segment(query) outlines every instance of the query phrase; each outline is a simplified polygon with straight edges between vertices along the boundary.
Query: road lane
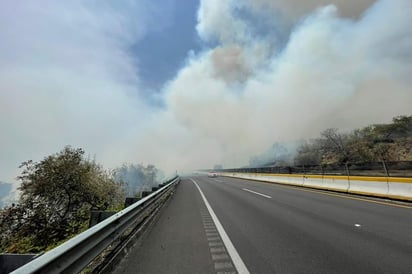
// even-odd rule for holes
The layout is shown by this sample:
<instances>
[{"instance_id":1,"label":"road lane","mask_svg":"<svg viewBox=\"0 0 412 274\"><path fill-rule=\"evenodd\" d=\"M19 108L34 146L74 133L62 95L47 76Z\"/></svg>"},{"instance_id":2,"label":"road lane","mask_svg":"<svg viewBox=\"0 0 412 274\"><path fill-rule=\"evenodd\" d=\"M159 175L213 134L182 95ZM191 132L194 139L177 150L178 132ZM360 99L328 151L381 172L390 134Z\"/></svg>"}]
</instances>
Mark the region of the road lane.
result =
<instances>
[{"instance_id":1,"label":"road lane","mask_svg":"<svg viewBox=\"0 0 412 274\"><path fill-rule=\"evenodd\" d=\"M217 179L202 177L196 179L233 242L251 273L389 273L412 273L412 209L398 208L385 205L331 196L272 184L221 177ZM271 199L243 191L244 188L272 197Z\"/></svg>"},{"instance_id":2,"label":"road lane","mask_svg":"<svg viewBox=\"0 0 412 274\"><path fill-rule=\"evenodd\" d=\"M236 260L228 249L233 247L250 273L412 273L412 208L402 208L384 204L378 204L374 201L353 200L353 196L331 196L329 192L308 191L304 189L224 177L210 178L202 176L183 179L174 196L167 206L163 208L157 222L144 238L121 262L114 273L236 273ZM211 209L209 210L192 179L196 181ZM228 248L223 237L229 238L233 246ZM210 213L211 210L221 224L217 225ZM219 232L218 225L224 229L226 236Z\"/></svg>"},{"instance_id":3,"label":"road lane","mask_svg":"<svg viewBox=\"0 0 412 274\"><path fill-rule=\"evenodd\" d=\"M231 241L216 215L210 205L203 193L201 189L195 180L191 179L191 181L195 184L199 191L212 219L222 241L226 249L228 254L231 258L234 264L236 271L240 274L249 274L249 272L243 261L239 255L236 249L233 245ZM219 237L215 238L219 240ZM213 254L212 257L213 259Z\"/></svg>"},{"instance_id":4,"label":"road lane","mask_svg":"<svg viewBox=\"0 0 412 274\"><path fill-rule=\"evenodd\" d=\"M162 209L159 218L152 228L139 244L132 249L116 268L113 272L116 273L203 273L215 273L214 262L212 259L205 229L207 215L205 206L196 188L191 181L186 179L181 181L177 188L175 193L166 207ZM210 229L209 233L214 232Z\"/></svg>"},{"instance_id":5,"label":"road lane","mask_svg":"<svg viewBox=\"0 0 412 274\"><path fill-rule=\"evenodd\" d=\"M259 195L263 197L271 199L272 197L268 195L264 194L254 191L251 190L246 188L242 188L242 190L247 191L251 193L253 193L257 195Z\"/></svg>"}]
</instances>

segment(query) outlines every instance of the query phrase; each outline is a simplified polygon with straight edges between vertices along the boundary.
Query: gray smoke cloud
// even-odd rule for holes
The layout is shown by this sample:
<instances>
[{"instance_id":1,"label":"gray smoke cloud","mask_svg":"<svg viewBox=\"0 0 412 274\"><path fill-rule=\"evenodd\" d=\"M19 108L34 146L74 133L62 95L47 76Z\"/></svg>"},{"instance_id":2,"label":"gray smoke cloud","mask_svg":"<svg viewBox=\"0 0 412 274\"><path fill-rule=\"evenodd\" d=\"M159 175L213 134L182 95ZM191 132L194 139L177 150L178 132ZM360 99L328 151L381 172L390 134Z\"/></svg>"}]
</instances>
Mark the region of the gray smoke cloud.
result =
<instances>
[{"instance_id":1,"label":"gray smoke cloud","mask_svg":"<svg viewBox=\"0 0 412 274\"><path fill-rule=\"evenodd\" d=\"M0 12L0 150L1 180L9 182L18 174L17 165L25 159L38 160L68 144L82 147L107 167L115 167L124 162L151 163L168 173L199 168L211 168L215 164L221 164L225 167L246 165L251 156L262 154L275 143L314 137L325 128L336 127L348 130L365 125L390 121L393 116L410 113L412 74L412 31L409 14L412 9L412 2L408 0L350 1L266 1L202 0L199 8L197 30L200 38L208 47L201 52L189 53L185 65L162 88L163 108L153 108L136 95L141 88L136 65L129 52L131 41L138 41L151 27L150 2L126 1L126 6L89 5L79 1L71 1L69 7L50 1L48 10L33 4L3 6ZM16 16L26 20L13 20Z\"/></svg>"},{"instance_id":2,"label":"gray smoke cloud","mask_svg":"<svg viewBox=\"0 0 412 274\"><path fill-rule=\"evenodd\" d=\"M187 64L166 88L169 110L178 124L186 129L198 145L182 154L189 159L201 158L205 161L185 162L189 166L223 163L226 167L246 164L249 156L264 151L276 141L284 141L317 136L324 128L337 127L348 130L374 123L389 121L393 116L409 113L412 100L411 79L412 30L409 26L408 11L412 9L412 1L379 1L365 9L366 5L351 5L356 12L348 17L343 16L336 5L321 6L307 14L295 23L284 46L280 48L268 46L272 41L270 37L261 36L244 30L248 27L236 10L239 4L229 1L202 1L198 29L202 38L211 40L213 36L220 41L218 46L190 58ZM259 47L265 49L256 54L254 50ZM214 9L220 11L213 14Z\"/></svg>"},{"instance_id":3,"label":"gray smoke cloud","mask_svg":"<svg viewBox=\"0 0 412 274\"><path fill-rule=\"evenodd\" d=\"M344 17L351 17L355 18L361 16L363 12L373 4L376 0L308 0L304 1L296 0L251 0L250 3L252 6L258 9L265 9L269 8L276 12L280 13L283 17L288 18L293 20L306 15L321 7L329 5L335 5L338 9L340 14Z\"/></svg>"},{"instance_id":4,"label":"gray smoke cloud","mask_svg":"<svg viewBox=\"0 0 412 274\"><path fill-rule=\"evenodd\" d=\"M12 183L19 174L18 165L27 159L40 160L47 155L59 151L66 145L85 148L92 158L95 155L107 165L113 165L120 160L114 156L123 154L127 149L124 145L125 140L141 131L144 122L141 118L149 109L138 97L139 87L138 69L127 52L131 44L140 39L148 29L151 20L146 18L150 4L146 5L142 2L126 1L120 3L71 1L67 3L46 0L34 3L2 2L0 11L0 179Z\"/></svg>"}]
</instances>

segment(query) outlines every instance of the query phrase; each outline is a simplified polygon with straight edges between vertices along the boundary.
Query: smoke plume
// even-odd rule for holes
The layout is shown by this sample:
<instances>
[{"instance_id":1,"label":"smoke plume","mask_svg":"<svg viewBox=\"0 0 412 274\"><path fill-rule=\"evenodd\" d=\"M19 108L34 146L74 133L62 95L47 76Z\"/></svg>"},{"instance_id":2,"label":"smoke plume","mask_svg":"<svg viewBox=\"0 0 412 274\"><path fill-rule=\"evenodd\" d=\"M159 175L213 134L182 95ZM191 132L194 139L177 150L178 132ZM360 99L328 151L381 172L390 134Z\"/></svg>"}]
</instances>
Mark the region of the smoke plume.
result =
<instances>
[{"instance_id":1,"label":"smoke plume","mask_svg":"<svg viewBox=\"0 0 412 274\"><path fill-rule=\"evenodd\" d=\"M409 24L412 2L408 0L316 1L245 0L239 1L201 0L196 29L205 49L199 52L189 52L182 68L159 91L164 107L147 105L140 95L139 70L129 50L131 45L138 42L150 28L156 18L146 4L127 1L126 8L113 5L87 5L74 0L68 7L47 0L48 10L36 5L3 4L0 13L0 107L1 180L8 181L17 174L16 167L22 160L39 158L56 151L68 144L84 148L106 166L113 167L124 162L150 163L163 170L170 172L212 167L220 163L225 167L246 165L251 156L261 154L275 143L317 136L321 130L332 127L348 130L374 123L389 122L395 115L410 114L412 98L412 29Z\"/></svg>"}]
</instances>

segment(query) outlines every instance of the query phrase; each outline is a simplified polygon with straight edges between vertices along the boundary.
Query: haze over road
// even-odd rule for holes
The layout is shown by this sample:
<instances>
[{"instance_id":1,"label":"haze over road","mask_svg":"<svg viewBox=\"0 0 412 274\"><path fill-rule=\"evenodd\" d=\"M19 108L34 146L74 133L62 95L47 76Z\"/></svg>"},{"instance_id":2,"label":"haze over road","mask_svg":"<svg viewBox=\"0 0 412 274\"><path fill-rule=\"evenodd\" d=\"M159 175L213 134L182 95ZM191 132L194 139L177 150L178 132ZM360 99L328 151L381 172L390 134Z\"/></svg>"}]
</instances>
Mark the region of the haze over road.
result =
<instances>
[{"instance_id":1,"label":"haze over road","mask_svg":"<svg viewBox=\"0 0 412 274\"><path fill-rule=\"evenodd\" d=\"M116 273L207 273L232 273L236 272L265 273L412 273L412 206L346 195L223 177L211 178L198 176L183 179L170 202L162 211L157 222L142 241L141 245L134 248L116 269ZM206 199L210 209L204 204ZM218 228L220 222L223 232ZM198 188L204 194L204 200Z\"/></svg>"}]
</instances>

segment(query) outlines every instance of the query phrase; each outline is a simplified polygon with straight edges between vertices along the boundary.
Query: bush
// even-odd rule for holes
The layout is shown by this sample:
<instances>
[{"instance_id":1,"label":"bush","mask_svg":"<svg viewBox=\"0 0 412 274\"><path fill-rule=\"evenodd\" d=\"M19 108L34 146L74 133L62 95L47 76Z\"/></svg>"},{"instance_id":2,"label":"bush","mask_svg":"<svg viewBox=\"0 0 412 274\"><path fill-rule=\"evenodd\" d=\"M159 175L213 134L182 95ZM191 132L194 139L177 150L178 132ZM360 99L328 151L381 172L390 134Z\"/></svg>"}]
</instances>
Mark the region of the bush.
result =
<instances>
[{"instance_id":1,"label":"bush","mask_svg":"<svg viewBox=\"0 0 412 274\"><path fill-rule=\"evenodd\" d=\"M78 233L85 228L90 215L90 210L104 210L110 207L115 207L122 203L125 196L122 189L100 165L85 158L83 150L66 147L61 151L38 162L26 161L19 167L24 169L18 178L21 182L19 189L21 193L19 203L3 209L0 213L0 227L3 232L0 241L0 250L10 252L38 252L56 244Z\"/></svg>"}]
</instances>

